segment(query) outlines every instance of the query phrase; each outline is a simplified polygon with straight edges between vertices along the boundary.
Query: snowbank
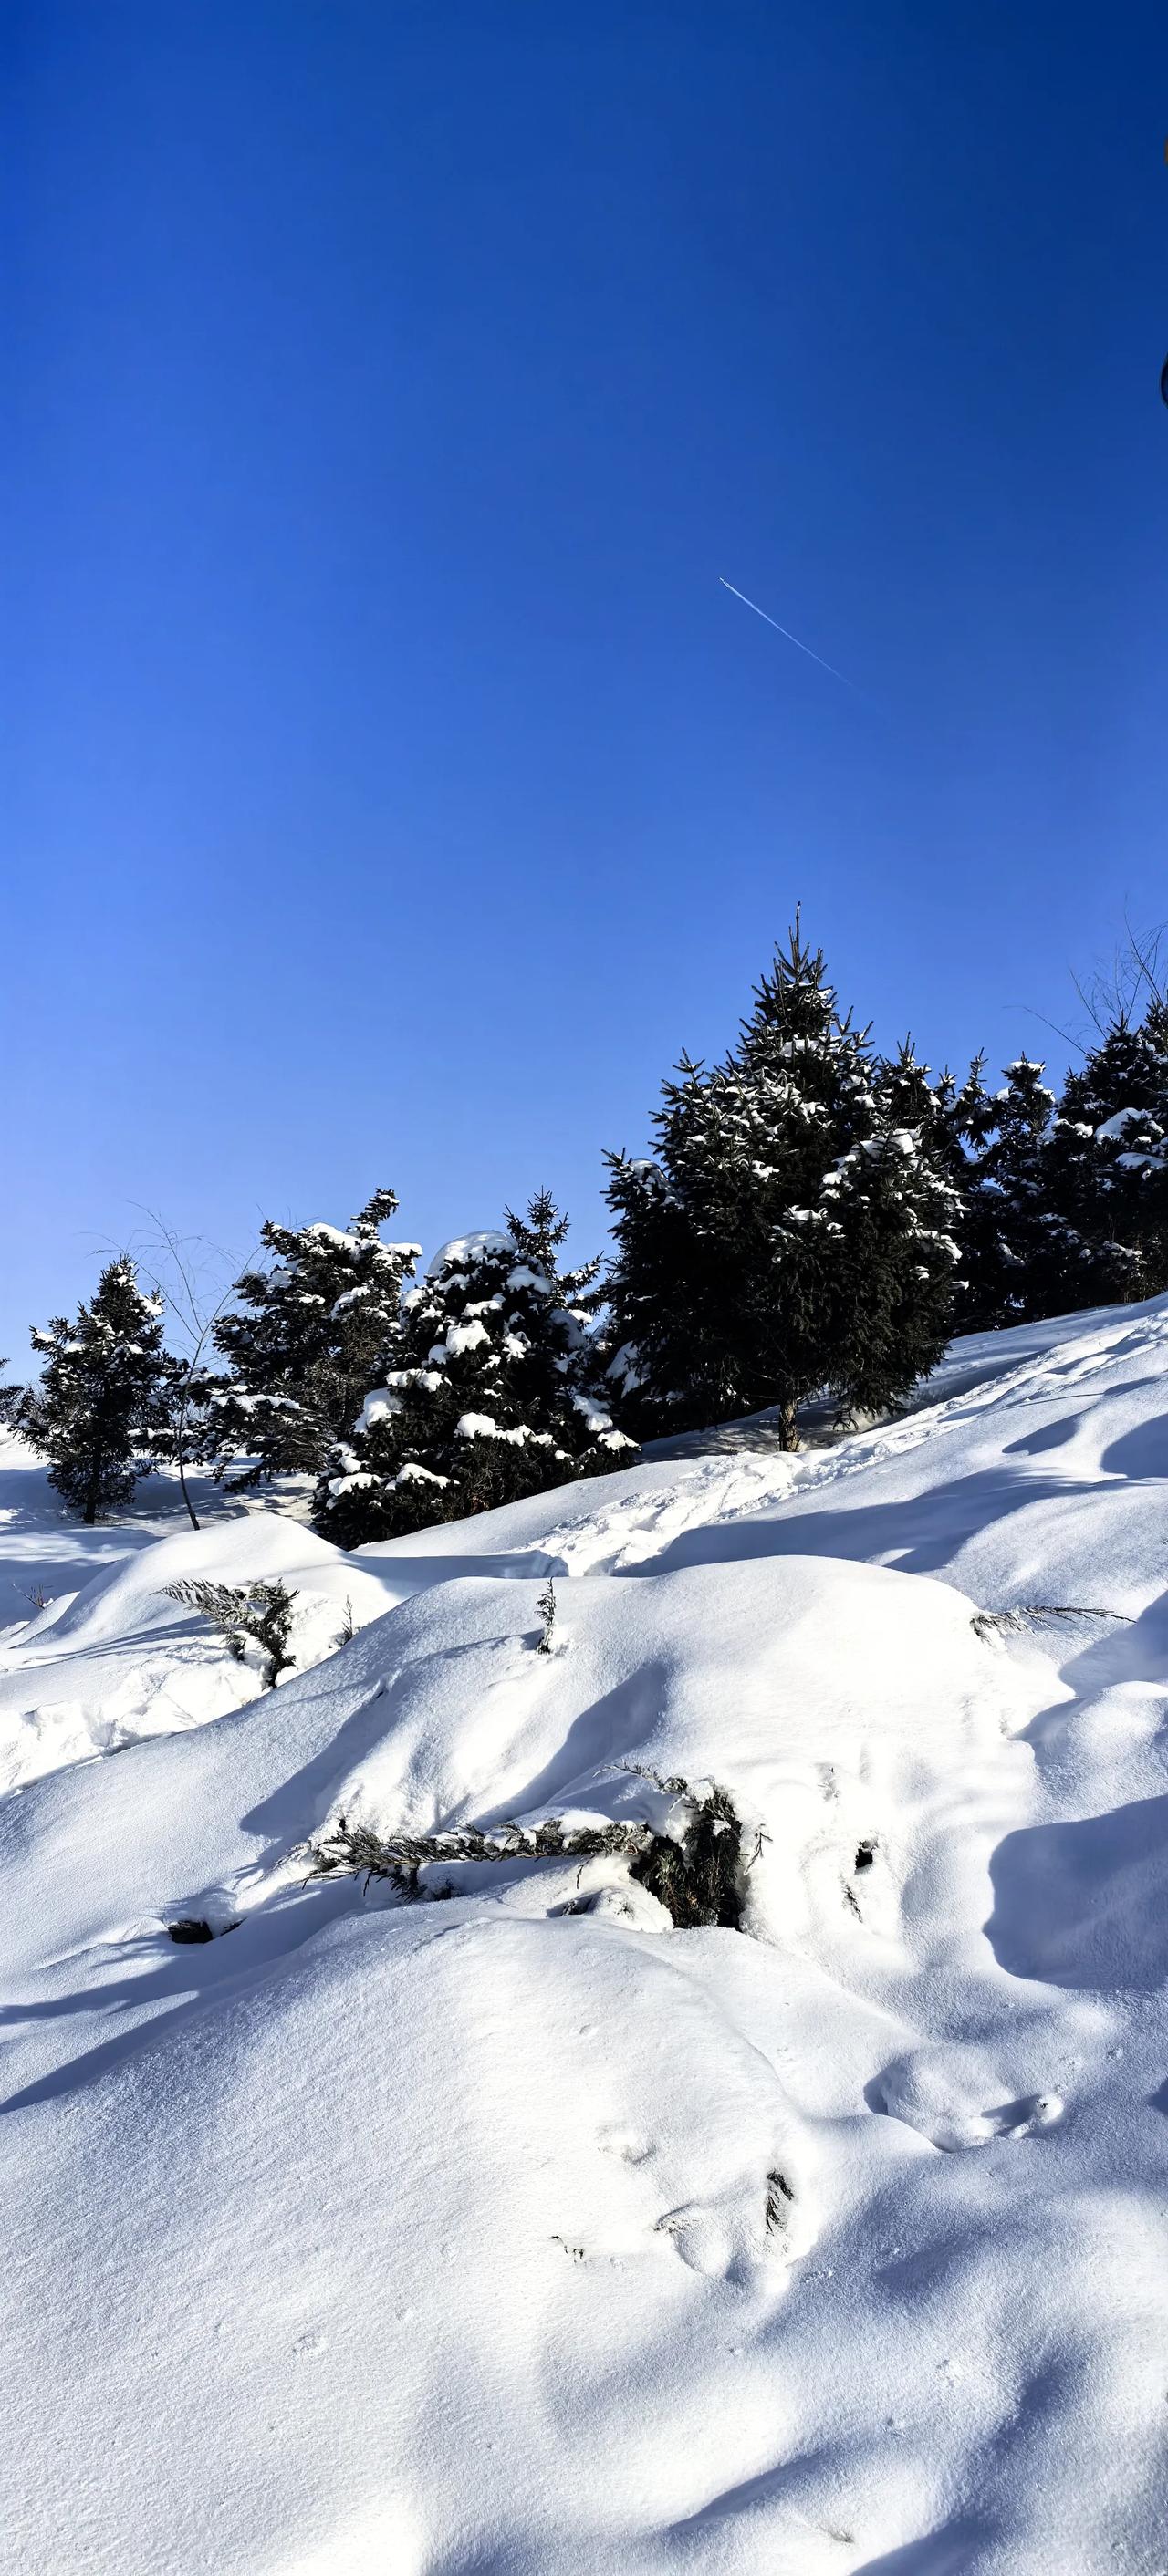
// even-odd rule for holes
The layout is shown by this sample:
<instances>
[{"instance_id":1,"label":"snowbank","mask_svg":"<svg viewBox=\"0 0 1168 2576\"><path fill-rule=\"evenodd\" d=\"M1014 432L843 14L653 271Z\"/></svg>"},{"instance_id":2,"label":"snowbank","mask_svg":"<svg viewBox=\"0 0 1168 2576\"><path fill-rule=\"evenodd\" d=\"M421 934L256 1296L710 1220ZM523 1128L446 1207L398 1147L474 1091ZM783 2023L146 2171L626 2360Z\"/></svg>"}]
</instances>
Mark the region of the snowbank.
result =
<instances>
[{"instance_id":1,"label":"snowbank","mask_svg":"<svg viewBox=\"0 0 1168 2576\"><path fill-rule=\"evenodd\" d=\"M1162 2467L1168 2349L1164 2192L1168 1608L1162 1547L1168 1450L1168 1303L955 1346L931 1406L830 1452L792 1460L764 1447L663 1461L344 1559L291 1524L260 1516L149 1545L14 1643L42 1692L97 1690L196 1639L157 1608L159 1574L283 1572L332 1622L348 1597L362 1633L232 1713L45 1776L0 1800L5 2040L1 2150L6 2231L0 2566L158 2576L386 2569L412 2576L892 2576L1092 2576L1168 2565ZM618 1855L435 1864L417 1904L352 1879L306 1880L305 1844L342 1815L382 1832L677 1815L675 1778L721 1785L742 1824L744 1930L678 1930ZM555 1652L538 1652L548 1574L556 1587ZM218 1937L176 1946L167 1925L194 1917Z\"/></svg>"},{"instance_id":2,"label":"snowbank","mask_svg":"<svg viewBox=\"0 0 1168 2576\"><path fill-rule=\"evenodd\" d=\"M0 1635L0 1794L49 1771L153 1736L205 1723L255 1697L262 1688L262 1655L242 1666L231 1658L224 1640L197 1613L168 1597L168 1587L191 1579L231 1585L281 1579L296 1596L290 1647L300 1670L334 1651L343 1632L383 1613L388 1594L375 1569L361 1566L292 1520L269 1512L218 1518L196 1533L187 1523L165 1539L124 1524L74 1535L90 1544L71 1572L99 1564L77 1588L47 1596L43 1580L26 1597L27 1613ZM43 1472L30 1459L24 1470L35 1497L44 1484ZM18 1472L10 1463L6 1483L11 1492Z\"/></svg>"}]
</instances>

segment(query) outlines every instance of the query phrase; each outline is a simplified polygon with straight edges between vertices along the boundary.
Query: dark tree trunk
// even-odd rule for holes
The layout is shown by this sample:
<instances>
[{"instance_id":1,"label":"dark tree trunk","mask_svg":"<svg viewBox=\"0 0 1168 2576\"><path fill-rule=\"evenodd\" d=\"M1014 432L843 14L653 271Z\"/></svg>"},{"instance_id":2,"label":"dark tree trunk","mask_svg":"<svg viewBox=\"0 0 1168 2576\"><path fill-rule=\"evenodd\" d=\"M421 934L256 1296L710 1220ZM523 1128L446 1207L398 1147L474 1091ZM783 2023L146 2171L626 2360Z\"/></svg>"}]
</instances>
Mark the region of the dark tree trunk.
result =
<instances>
[{"instance_id":1,"label":"dark tree trunk","mask_svg":"<svg viewBox=\"0 0 1168 2576\"><path fill-rule=\"evenodd\" d=\"M185 1438L188 1396L194 1367L193 1361L183 1388L176 1439L176 1452L180 1487L192 1528L197 1531L200 1525L188 1491L185 1472Z\"/></svg>"}]
</instances>

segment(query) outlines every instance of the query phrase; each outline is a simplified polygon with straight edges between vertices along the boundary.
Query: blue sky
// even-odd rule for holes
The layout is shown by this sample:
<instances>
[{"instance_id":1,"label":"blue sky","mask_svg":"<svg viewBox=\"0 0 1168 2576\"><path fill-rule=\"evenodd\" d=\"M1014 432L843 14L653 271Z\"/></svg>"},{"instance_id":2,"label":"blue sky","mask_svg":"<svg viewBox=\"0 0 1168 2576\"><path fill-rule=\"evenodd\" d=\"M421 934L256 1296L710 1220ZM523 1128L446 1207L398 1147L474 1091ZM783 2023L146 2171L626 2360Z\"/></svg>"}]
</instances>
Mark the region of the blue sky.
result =
<instances>
[{"instance_id":1,"label":"blue sky","mask_svg":"<svg viewBox=\"0 0 1168 2576\"><path fill-rule=\"evenodd\" d=\"M719 1052L797 901L857 1012L889 1043L910 1026L933 1060L1051 1048L1039 1017L1074 1019L1069 971L1091 972L1123 932L1167 914L1168 422L1155 386L1168 339L1168 19L1161 5L929 7L900 0L588 0L424 0L18 0L6 13L6 336L17 363L8 461L6 1063L0 1347L22 1358L28 1323L88 1288L94 1247L133 1235L142 1203L243 1252L264 1213L342 1219L382 1180L401 1194L400 1228L432 1246L548 1180L572 1208L580 1249L601 1238L602 1147L643 1145L660 1075L681 1050ZM718 586L724 574L855 682L831 678Z\"/></svg>"}]
</instances>

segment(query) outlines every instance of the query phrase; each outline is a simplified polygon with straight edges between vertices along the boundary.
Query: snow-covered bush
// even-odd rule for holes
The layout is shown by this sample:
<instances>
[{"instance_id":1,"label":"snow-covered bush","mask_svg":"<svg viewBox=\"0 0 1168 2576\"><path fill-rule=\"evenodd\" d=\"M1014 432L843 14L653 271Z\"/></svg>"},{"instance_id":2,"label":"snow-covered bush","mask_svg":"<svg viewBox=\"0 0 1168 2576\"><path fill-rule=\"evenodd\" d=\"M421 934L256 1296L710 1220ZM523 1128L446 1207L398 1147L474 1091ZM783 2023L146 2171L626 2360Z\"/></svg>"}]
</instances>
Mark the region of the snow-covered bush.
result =
<instances>
[{"instance_id":1,"label":"snow-covered bush","mask_svg":"<svg viewBox=\"0 0 1168 2576\"><path fill-rule=\"evenodd\" d=\"M244 1662L249 1641L260 1648L264 1656L264 1688L274 1688L281 1672L293 1668L295 1661L288 1648L296 1597L279 1578L270 1581L260 1580L241 1586L229 1586L206 1580L186 1579L164 1587L168 1597L201 1613L220 1631L235 1662Z\"/></svg>"},{"instance_id":2,"label":"snow-covered bush","mask_svg":"<svg viewBox=\"0 0 1168 2576\"><path fill-rule=\"evenodd\" d=\"M599 1825L568 1826L554 1814L533 1825L515 1823L491 1830L470 1826L427 1835L381 1835L367 1825L349 1823L343 1813L308 1850L312 1878L346 1874L386 1880L404 1900L452 1894L448 1878L428 1887L419 1877L423 1867L606 1855L627 1860L630 1876L657 1898L678 1928L739 1927L742 1910L742 1829L728 1794L713 1784L702 1794L681 1777L654 1781L682 1810L677 1833L658 1832L642 1821L612 1821Z\"/></svg>"}]
</instances>

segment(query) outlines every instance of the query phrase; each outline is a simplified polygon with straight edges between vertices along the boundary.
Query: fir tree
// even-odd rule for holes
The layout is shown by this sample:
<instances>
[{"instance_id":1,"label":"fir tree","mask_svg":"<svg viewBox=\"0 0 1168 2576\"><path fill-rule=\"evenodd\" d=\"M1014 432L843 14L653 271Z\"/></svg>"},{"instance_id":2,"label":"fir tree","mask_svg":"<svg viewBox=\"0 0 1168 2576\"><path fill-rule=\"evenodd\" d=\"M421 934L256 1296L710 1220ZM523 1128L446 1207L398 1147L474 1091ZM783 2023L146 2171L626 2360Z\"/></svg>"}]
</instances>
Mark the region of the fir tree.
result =
<instances>
[{"instance_id":1,"label":"fir tree","mask_svg":"<svg viewBox=\"0 0 1168 2576\"><path fill-rule=\"evenodd\" d=\"M22 1384L0 1385L0 1428L16 1430L21 1427L30 1391ZM7 1360L0 1360L0 1369L8 1365Z\"/></svg>"},{"instance_id":2,"label":"fir tree","mask_svg":"<svg viewBox=\"0 0 1168 2576\"><path fill-rule=\"evenodd\" d=\"M419 1246L382 1243L379 1233L399 1204L391 1190L378 1190L345 1231L319 1221L294 1229L267 1221L260 1238L273 1259L267 1268L247 1270L235 1284L241 1310L226 1314L214 1325L214 1342L234 1373L209 1394L208 1436L219 1474L243 1459L230 1481L231 1490L285 1473L317 1475L334 1442L349 1428L377 1375L379 1358L398 1330L403 1282L413 1273Z\"/></svg>"},{"instance_id":3,"label":"fir tree","mask_svg":"<svg viewBox=\"0 0 1168 2576\"><path fill-rule=\"evenodd\" d=\"M1063 1235L1052 1314L1099 1302L1132 1302L1168 1289L1168 999L1155 990L1139 1024L1129 1008L1118 1004L1083 1063L1068 1073L1045 1160L1050 1204Z\"/></svg>"},{"instance_id":4,"label":"fir tree","mask_svg":"<svg viewBox=\"0 0 1168 2576\"><path fill-rule=\"evenodd\" d=\"M138 1288L133 1261L122 1255L104 1267L94 1299L80 1306L74 1322L55 1317L44 1331L33 1327L32 1344L46 1361L41 1378L21 1410L21 1426L35 1445L53 1461L49 1481L88 1524L129 1500L136 1480L158 1459L172 1455L174 1399L182 1365L162 1347L162 1304Z\"/></svg>"},{"instance_id":5,"label":"fir tree","mask_svg":"<svg viewBox=\"0 0 1168 2576\"><path fill-rule=\"evenodd\" d=\"M961 1331L992 1329L1055 1311L1067 1260L1075 1257L1078 1242L1059 1221L1050 1204L1049 1144L1055 1096L1043 1080L1044 1065L1023 1055L1005 1068L1005 1085L988 1100L974 1157L967 1203L967 1226L957 1320Z\"/></svg>"},{"instance_id":6,"label":"fir tree","mask_svg":"<svg viewBox=\"0 0 1168 2576\"><path fill-rule=\"evenodd\" d=\"M954 1192L950 1230L958 1246L959 1261L954 1283L953 1328L962 1329L970 1271L975 1262L976 1201L980 1152L993 1123L994 1109L983 1084L984 1055L976 1056L960 1086L947 1067L936 1077L916 1055L911 1037L902 1042L895 1057L886 1061L882 1069L882 1091L894 1126L921 1135L930 1161L939 1168Z\"/></svg>"},{"instance_id":7,"label":"fir tree","mask_svg":"<svg viewBox=\"0 0 1168 2576\"><path fill-rule=\"evenodd\" d=\"M885 1060L881 1068L881 1092L894 1125L920 1133L931 1157L963 1201L971 1186L976 1148L992 1122L994 1108L983 1086L984 1055L976 1056L961 1086L947 1067L934 1079L928 1066L917 1056L911 1036L901 1043L894 1058Z\"/></svg>"},{"instance_id":8,"label":"fir tree","mask_svg":"<svg viewBox=\"0 0 1168 2576\"><path fill-rule=\"evenodd\" d=\"M903 1123L906 1058L881 1071L874 1063L866 1034L840 1013L821 953L810 950L797 927L759 987L734 1053L712 1071L684 1057L676 1081L665 1082L653 1160L608 1156L617 1256L610 1290L619 1348L610 1367L632 1425L644 1429L683 1428L770 1406L777 1407L785 1443L797 1446L796 1408L824 1387L834 1392L842 1415L895 1401L943 1349L951 1303L958 1193L919 1104L915 1123ZM929 1095L928 1122L944 1114Z\"/></svg>"},{"instance_id":9,"label":"fir tree","mask_svg":"<svg viewBox=\"0 0 1168 2576\"><path fill-rule=\"evenodd\" d=\"M609 1406L599 1392L594 1320L601 1302L598 1260L564 1273L558 1257L568 1226L548 1193L541 1192L522 1219L507 1211L507 1231L480 1233L450 1243L433 1259L425 1280L406 1292L399 1329L387 1347L383 1382L367 1398L355 1427L333 1452L318 1485L314 1514L317 1530L345 1548L477 1512L583 1475L600 1473L633 1460L636 1446L614 1427Z\"/></svg>"},{"instance_id":10,"label":"fir tree","mask_svg":"<svg viewBox=\"0 0 1168 2576\"><path fill-rule=\"evenodd\" d=\"M852 1146L823 1184L839 1228L839 1255L833 1273L837 1351L829 1382L835 1388L840 1419L885 1413L938 1362L950 1337L964 1200L962 1188L950 1174L955 1146L953 1087L949 1084L932 1110L922 1101L916 1123L908 1123L903 1060L874 1071L870 1130Z\"/></svg>"}]
</instances>

